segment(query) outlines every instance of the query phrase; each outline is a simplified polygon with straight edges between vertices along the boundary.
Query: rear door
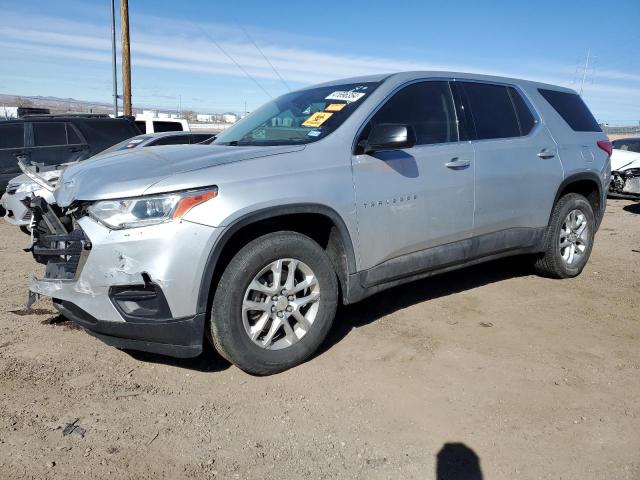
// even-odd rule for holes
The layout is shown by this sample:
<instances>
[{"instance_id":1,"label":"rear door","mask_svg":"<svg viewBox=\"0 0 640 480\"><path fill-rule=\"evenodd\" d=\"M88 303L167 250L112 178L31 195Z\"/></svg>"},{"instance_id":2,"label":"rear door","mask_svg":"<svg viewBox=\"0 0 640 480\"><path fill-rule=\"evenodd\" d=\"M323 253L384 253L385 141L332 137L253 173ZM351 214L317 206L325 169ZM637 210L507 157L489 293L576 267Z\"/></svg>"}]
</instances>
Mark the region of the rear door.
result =
<instances>
[{"instance_id":1,"label":"rear door","mask_svg":"<svg viewBox=\"0 0 640 480\"><path fill-rule=\"evenodd\" d=\"M28 161L28 152L25 146L25 124L22 122L2 122L0 125L0 194L4 193L8 181L19 174L20 170L17 164L18 160Z\"/></svg>"},{"instance_id":2,"label":"rear door","mask_svg":"<svg viewBox=\"0 0 640 480\"><path fill-rule=\"evenodd\" d=\"M555 197L557 187L563 175L556 144L546 127L542 124L521 91L516 86L470 81L455 83L464 92L471 114L471 135L476 165L474 236L503 232L502 238L506 243L499 242L487 245L479 254L506 248L529 246L524 244L536 240L532 236L535 232L523 230L515 231L511 229L545 227L548 222L548 215ZM516 238L509 233L520 233Z\"/></svg>"},{"instance_id":3,"label":"rear door","mask_svg":"<svg viewBox=\"0 0 640 480\"><path fill-rule=\"evenodd\" d=\"M473 198L474 172L473 149L469 142L460 141L452 93L448 81L420 81L401 88L373 115L360 136L359 140L366 137L371 126L378 123L399 123L414 126L418 143L412 148L368 154L357 152L352 159L357 205L361 258L363 268L370 268L393 258L398 268L389 269L389 276L409 274L422 268L418 262L396 262L400 257L438 245L454 242L471 237L473 226Z\"/></svg>"},{"instance_id":4,"label":"rear door","mask_svg":"<svg viewBox=\"0 0 640 480\"><path fill-rule=\"evenodd\" d=\"M83 138L73 125L63 121L57 122L31 122L32 136L32 145L30 148L30 162L47 166L55 165L72 162L86 157L88 148Z\"/></svg>"}]
</instances>

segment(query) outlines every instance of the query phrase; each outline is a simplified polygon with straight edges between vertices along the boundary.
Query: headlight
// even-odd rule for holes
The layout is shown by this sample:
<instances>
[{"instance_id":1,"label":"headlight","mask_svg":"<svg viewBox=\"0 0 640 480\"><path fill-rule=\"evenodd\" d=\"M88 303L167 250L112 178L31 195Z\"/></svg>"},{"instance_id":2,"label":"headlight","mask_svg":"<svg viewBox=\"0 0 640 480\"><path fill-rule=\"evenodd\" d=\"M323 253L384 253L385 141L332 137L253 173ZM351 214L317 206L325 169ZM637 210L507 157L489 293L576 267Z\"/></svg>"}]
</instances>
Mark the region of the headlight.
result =
<instances>
[{"instance_id":1,"label":"headlight","mask_svg":"<svg viewBox=\"0 0 640 480\"><path fill-rule=\"evenodd\" d=\"M34 182L28 181L21 184L20 184L16 191L16 193L31 193L42 188L41 186Z\"/></svg>"},{"instance_id":2,"label":"headlight","mask_svg":"<svg viewBox=\"0 0 640 480\"><path fill-rule=\"evenodd\" d=\"M90 215L108 227L114 229L132 228L153 225L182 218L192 208L217 196L217 186L206 190L181 192L161 195L124 199L100 201L93 204L87 209Z\"/></svg>"}]
</instances>

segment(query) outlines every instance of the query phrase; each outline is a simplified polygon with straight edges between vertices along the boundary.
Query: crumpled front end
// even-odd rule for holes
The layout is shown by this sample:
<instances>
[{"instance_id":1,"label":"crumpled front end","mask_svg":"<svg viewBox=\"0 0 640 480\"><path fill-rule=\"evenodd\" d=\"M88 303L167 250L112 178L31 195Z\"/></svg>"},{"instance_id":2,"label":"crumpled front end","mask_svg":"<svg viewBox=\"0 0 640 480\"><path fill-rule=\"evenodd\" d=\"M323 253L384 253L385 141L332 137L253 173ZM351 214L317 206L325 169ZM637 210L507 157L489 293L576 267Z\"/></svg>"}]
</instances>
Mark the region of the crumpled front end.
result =
<instances>
[{"instance_id":1,"label":"crumpled front end","mask_svg":"<svg viewBox=\"0 0 640 480\"><path fill-rule=\"evenodd\" d=\"M630 198L640 198L640 168L631 168L620 171L612 171L609 193L614 196Z\"/></svg>"},{"instance_id":2,"label":"crumpled front end","mask_svg":"<svg viewBox=\"0 0 640 480\"><path fill-rule=\"evenodd\" d=\"M51 297L54 305L62 314L108 344L121 348L148 351L180 357L196 356L201 352L206 312L198 312L198 299L200 283L207 258L217 234L217 229L186 221L170 222L144 227L119 230L112 230L91 218L81 204L69 209L61 209L36 196L31 203L34 217L32 253L37 262L47 265L44 278L33 278L30 289L32 293Z\"/></svg>"}]
</instances>

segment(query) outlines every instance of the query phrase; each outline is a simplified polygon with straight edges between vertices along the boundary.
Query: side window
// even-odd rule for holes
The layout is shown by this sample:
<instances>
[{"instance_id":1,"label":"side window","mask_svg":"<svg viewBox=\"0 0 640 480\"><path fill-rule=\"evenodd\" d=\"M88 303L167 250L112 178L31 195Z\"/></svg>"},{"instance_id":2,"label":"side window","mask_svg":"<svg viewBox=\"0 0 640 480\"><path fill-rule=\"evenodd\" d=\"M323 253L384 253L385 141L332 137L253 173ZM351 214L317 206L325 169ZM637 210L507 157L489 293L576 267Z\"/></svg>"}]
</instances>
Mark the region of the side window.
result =
<instances>
[{"instance_id":1,"label":"side window","mask_svg":"<svg viewBox=\"0 0 640 480\"><path fill-rule=\"evenodd\" d=\"M173 145L184 144L189 144L189 135L172 135L170 136L165 136L158 139L147 146Z\"/></svg>"},{"instance_id":2,"label":"side window","mask_svg":"<svg viewBox=\"0 0 640 480\"><path fill-rule=\"evenodd\" d=\"M140 129L141 133L147 133L146 130L146 121L142 121L138 120L139 121L135 121L135 125Z\"/></svg>"},{"instance_id":3,"label":"side window","mask_svg":"<svg viewBox=\"0 0 640 480\"><path fill-rule=\"evenodd\" d=\"M34 144L36 147L47 146L53 146L66 145L67 143L66 125L62 122L36 122L32 123L34 139Z\"/></svg>"},{"instance_id":4,"label":"side window","mask_svg":"<svg viewBox=\"0 0 640 480\"><path fill-rule=\"evenodd\" d=\"M373 125L383 123L398 123L412 125L415 130L418 145L452 142L458 141L457 123L451 93L448 82L442 81L428 81L410 85L399 91L378 110L371 120L366 131Z\"/></svg>"},{"instance_id":5,"label":"side window","mask_svg":"<svg viewBox=\"0 0 640 480\"><path fill-rule=\"evenodd\" d=\"M0 125L0 149L19 148L24 148L24 124L20 123L15 124L10 124Z\"/></svg>"},{"instance_id":6,"label":"side window","mask_svg":"<svg viewBox=\"0 0 640 480\"><path fill-rule=\"evenodd\" d=\"M478 140L516 137L520 136L520 130L515 108L508 90L505 86L473 82L462 82L465 92L470 104Z\"/></svg>"},{"instance_id":7,"label":"side window","mask_svg":"<svg viewBox=\"0 0 640 480\"><path fill-rule=\"evenodd\" d=\"M158 133L158 132L181 131L183 130L182 124L178 122L154 121L153 122L154 128L154 132Z\"/></svg>"},{"instance_id":8,"label":"side window","mask_svg":"<svg viewBox=\"0 0 640 480\"><path fill-rule=\"evenodd\" d=\"M192 134L190 135L192 144L197 144L206 140L210 139L213 135L214 134L208 134L203 133L199 134Z\"/></svg>"},{"instance_id":9,"label":"side window","mask_svg":"<svg viewBox=\"0 0 640 480\"><path fill-rule=\"evenodd\" d=\"M578 94L546 89L538 89L539 92L545 99L574 131L585 132L601 132L602 130L584 102Z\"/></svg>"},{"instance_id":10,"label":"side window","mask_svg":"<svg viewBox=\"0 0 640 480\"><path fill-rule=\"evenodd\" d=\"M516 111L518 121L520 129L520 134L523 136L527 135L535 126L535 119L529 108L518 91L514 87L509 87L508 91Z\"/></svg>"}]
</instances>

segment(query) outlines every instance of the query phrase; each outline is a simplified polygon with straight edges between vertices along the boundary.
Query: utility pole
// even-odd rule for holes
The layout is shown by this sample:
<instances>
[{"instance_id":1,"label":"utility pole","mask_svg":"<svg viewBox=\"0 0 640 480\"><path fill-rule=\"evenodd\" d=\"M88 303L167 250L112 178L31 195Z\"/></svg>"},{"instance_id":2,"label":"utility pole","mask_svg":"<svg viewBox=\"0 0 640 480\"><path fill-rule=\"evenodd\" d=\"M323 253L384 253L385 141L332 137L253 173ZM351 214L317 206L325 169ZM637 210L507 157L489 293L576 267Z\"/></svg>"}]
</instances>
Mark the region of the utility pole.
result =
<instances>
[{"instance_id":1,"label":"utility pole","mask_svg":"<svg viewBox=\"0 0 640 480\"><path fill-rule=\"evenodd\" d=\"M115 15L115 0L111 0L111 20L112 42L112 58L113 80L113 95L114 113L114 117L118 117L118 104L117 71L116 48L116 38Z\"/></svg>"},{"instance_id":2,"label":"utility pole","mask_svg":"<svg viewBox=\"0 0 640 480\"><path fill-rule=\"evenodd\" d=\"M583 92L584 85L587 73L589 67L590 55L590 49L589 47L588 51L584 68L581 83L579 95L582 96Z\"/></svg>"},{"instance_id":3,"label":"utility pole","mask_svg":"<svg viewBox=\"0 0 640 480\"><path fill-rule=\"evenodd\" d=\"M131 94L131 78L130 55L129 19L128 10L128 0L120 0L121 21L122 63L123 89L123 103L124 115L132 115Z\"/></svg>"}]
</instances>

